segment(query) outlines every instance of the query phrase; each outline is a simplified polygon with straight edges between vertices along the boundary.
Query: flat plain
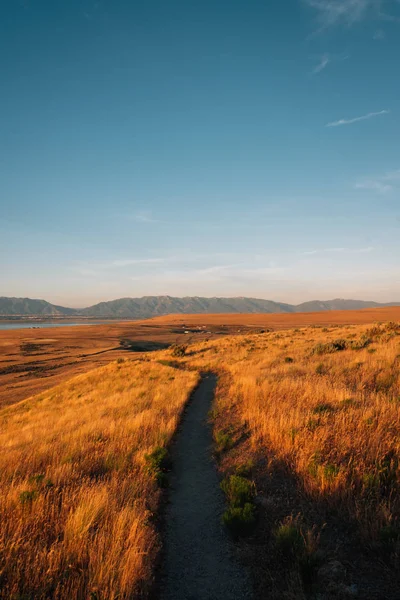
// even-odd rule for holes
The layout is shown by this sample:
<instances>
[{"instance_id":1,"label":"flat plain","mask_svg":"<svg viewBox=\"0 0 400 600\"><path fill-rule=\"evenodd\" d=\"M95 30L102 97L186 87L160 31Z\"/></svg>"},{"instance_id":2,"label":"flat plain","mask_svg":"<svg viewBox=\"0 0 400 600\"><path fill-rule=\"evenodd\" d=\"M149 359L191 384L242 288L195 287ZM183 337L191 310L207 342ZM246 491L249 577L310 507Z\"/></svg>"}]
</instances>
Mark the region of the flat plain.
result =
<instances>
[{"instance_id":1,"label":"flat plain","mask_svg":"<svg viewBox=\"0 0 400 600\"><path fill-rule=\"evenodd\" d=\"M17 402L60 383L76 374L83 373L128 354L121 344L124 340L132 341L131 351L159 349L175 343L185 343L227 335L264 330L277 330L316 325L363 324L385 321L400 320L400 307L390 307L348 311L336 311L316 313L272 314L171 315L146 320L98 325L65 327L45 329L0 330L0 407Z\"/></svg>"}]
</instances>

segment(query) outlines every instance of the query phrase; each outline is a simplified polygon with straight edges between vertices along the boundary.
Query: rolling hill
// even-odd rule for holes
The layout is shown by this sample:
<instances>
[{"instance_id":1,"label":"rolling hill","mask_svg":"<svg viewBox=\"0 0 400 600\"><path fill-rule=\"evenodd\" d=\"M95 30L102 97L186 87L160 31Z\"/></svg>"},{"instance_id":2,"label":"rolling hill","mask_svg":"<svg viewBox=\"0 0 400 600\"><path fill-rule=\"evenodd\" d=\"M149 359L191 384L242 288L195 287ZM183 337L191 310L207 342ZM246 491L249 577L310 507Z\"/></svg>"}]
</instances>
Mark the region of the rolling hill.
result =
<instances>
[{"instance_id":1,"label":"rolling hill","mask_svg":"<svg viewBox=\"0 0 400 600\"><path fill-rule=\"evenodd\" d=\"M20 316L57 317L76 316L102 318L120 318L141 319L172 314L200 314L269 313L320 312L334 310L357 310L365 308L370 308L400 305L400 302L396 302L383 304L371 301L336 299L328 301L311 301L295 305L267 300L243 297L229 298L182 297L160 296L147 296L140 298L123 298L106 302L102 302L86 308L76 309L54 305L44 300L39 299L4 297L0 297L0 316Z\"/></svg>"},{"instance_id":2,"label":"rolling hill","mask_svg":"<svg viewBox=\"0 0 400 600\"><path fill-rule=\"evenodd\" d=\"M58 306L41 299L20 298L10 297L0 297L0 316L50 316L57 317L74 315L77 311L74 309Z\"/></svg>"}]
</instances>

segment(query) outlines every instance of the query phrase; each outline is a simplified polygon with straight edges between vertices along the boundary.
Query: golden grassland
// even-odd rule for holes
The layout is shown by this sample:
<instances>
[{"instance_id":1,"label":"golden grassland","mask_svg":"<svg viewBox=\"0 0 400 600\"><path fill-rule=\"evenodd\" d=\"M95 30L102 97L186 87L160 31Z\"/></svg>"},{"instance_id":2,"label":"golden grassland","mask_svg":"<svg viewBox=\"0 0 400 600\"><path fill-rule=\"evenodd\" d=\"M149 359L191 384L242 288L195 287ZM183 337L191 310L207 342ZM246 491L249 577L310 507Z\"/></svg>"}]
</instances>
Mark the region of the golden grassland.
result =
<instances>
[{"instance_id":1,"label":"golden grassland","mask_svg":"<svg viewBox=\"0 0 400 600\"><path fill-rule=\"evenodd\" d=\"M151 362L118 361L72 380L40 395L0 411L0 495L0 596L4 598L68 598L117 599L130 598L148 588L159 543L152 518L157 508L160 494L157 482L157 457L152 452L167 445L176 428L183 406L198 380L198 373L177 370Z\"/></svg>"},{"instance_id":2,"label":"golden grassland","mask_svg":"<svg viewBox=\"0 0 400 600\"><path fill-rule=\"evenodd\" d=\"M66 326L49 329L0 330L0 409L58 385L76 375L84 373L106 364L127 353L119 344L124 340L130 340L140 349L147 345L162 348L174 343L185 343L218 337L222 334L234 334L251 332L257 329L277 330L314 325L349 324L362 324L380 321L400 321L400 307L385 307L372 309L307 313L277 314L225 314L171 315L140 321L113 323L85 326ZM187 328L196 330L185 334Z\"/></svg>"},{"instance_id":3,"label":"golden grassland","mask_svg":"<svg viewBox=\"0 0 400 600\"><path fill-rule=\"evenodd\" d=\"M10 405L42 392L66 381L76 375L87 372L126 355L126 351L121 345L121 341L130 340L140 348L146 348L147 345L162 348L187 336L177 334L175 326L151 325L137 321L96 325L66 326L47 329L0 330L0 408Z\"/></svg>"},{"instance_id":4,"label":"golden grassland","mask_svg":"<svg viewBox=\"0 0 400 600\"><path fill-rule=\"evenodd\" d=\"M178 352L171 349L145 354L133 360L110 364L0 412L0 486L3 497L0 510L0 583L6 597L18 599L29 593L35 598L127 598L147 591L160 542L152 519L158 507L160 492L149 456L155 448L166 447L174 432L184 404L199 379L199 373L209 370L219 374L219 383L212 413L217 454L223 476L248 470L259 494L269 494L274 467L284 468L288 482L293 476L310 506L326 505L342 519L352 521L359 539L381 551L385 542L392 556L399 556L400 480L400 325L391 322L372 325L339 325L224 337L192 344ZM287 522L295 525L304 506L294 505ZM308 547L317 546L319 533L309 530ZM303 598L298 589L291 596L278 593L270 598ZM392 568L389 560L382 571Z\"/></svg>"},{"instance_id":5,"label":"golden grassland","mask_svg":"<svg viewBox=\"0 0 400 600\"><path fill-rule=\"evenodd\" d=\"M400 524L400 324L391 322L379 325L316 327L228 338L188 347L186 357L179 360L197 368L213 370L219 373L219 383L212 413L216 451L222 476L226 478L224 486L228 502L237 493L226 514L231 527L251 528L254 513L256 520L251 542L244 545L244 551L253 569L257 598L298 600L318 594L325 600L354 597L352 583L356 579L362 597L376 600L382 598L397 599L399 590ZM332 564L343 570L342 581L330 581L329 569ZM240 495L251 501L250 483L256 490L254 510L247 503L240 509Z\"/></svg>"},{"instance_id":6,"label":"golden grassland","mask_svg":"<svg viewBox=\"0 0 400 600\"><path fill-rule=\"evenodd\" d=\"M385 527L398 526L397 520L400 515L400 495L394 494L400 481L399 459L400 453L400 324L388 323L383 325L308 328L224 339L190 347L190 356L181 360L199 368L220 371L221 382L214 409L218 431L232 437L232 442L246 430L248 457L256 462L260 455L273 454L274 458L284 463L300 480L306 492L315 497L322 497L355 517L362 527L365 537L377 538ZM236 449L235 459L239 465L242 458Z\"/></svg>"}]
</instances>

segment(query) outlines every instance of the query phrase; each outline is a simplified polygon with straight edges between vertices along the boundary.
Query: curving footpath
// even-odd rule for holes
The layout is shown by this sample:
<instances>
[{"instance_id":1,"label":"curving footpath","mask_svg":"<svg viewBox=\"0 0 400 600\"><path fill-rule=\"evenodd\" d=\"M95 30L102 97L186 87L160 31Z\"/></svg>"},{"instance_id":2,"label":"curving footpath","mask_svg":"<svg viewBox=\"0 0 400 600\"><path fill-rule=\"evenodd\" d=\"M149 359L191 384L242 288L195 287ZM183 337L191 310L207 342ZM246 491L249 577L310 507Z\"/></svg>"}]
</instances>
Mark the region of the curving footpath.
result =
<instances>
[{"instance_id":1,"label":"curving footpath","mask_svg":"<svg viewBox=\"0 0 400 600\"><path fill-rule=\"evenodd\" d=\"M216 375L206 373L190 401L172 449L172 456L174 467L170 481L169 502L166 509L165 522L165 554L161 584L160 600L243 600L252 598L250 579L245 569L235 558L233 545L221 523L221 516L225 508L223 495L220 489L218 476L212 457L212 438L211 429L207 422L207 415L212 403L216 384Z\"/></svg>"}]
</instances>

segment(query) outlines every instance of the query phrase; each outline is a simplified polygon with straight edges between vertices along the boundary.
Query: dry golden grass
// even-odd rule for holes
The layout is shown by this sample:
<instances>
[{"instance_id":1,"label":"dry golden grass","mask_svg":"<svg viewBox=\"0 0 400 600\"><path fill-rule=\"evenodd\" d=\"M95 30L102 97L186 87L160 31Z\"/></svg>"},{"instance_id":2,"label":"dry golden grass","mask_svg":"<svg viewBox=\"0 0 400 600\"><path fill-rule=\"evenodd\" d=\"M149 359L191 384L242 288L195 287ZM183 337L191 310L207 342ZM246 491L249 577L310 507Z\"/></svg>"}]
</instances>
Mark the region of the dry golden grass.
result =
<instances>
[{"instance_id":1,"label":"dry golden grass","mask_svg":"<svg viewBox=\"0 0 400 600\"><path fill-rule=\"evenodd\" d=\"M0 414L0 443L2 450L0 457L0 595L4 598L51 598L58 599L99 598L116 599L131 598L148 587L158 546L158 542L152 517L159 500L159 487L146 454L166 445L175 431L181 411L198 378L196 372L178 371L146 360L142 363L129 361L114 363L78 377L47 392L2 410Z\"/></svg>"},{"instance_id":2,"label":"dry golden grass","mask_svg":"<svg viewBox=\"0 0 400 600\"><path fill-rule=\"evenodd\" d=\"M138 321L85 326L66 326L49 329L0 330L0 409L45 391L70 379L78 374L82 374L127 355L127 351L120 346L121 340L130 340L142 347L148 345L163 347L187 337L182 333L176 333L176 326L150 325Z\"/></svg>"},{"instance_id":3,"label":"dry golden grass","mask_svg":"<svg viewBox=\"0 0 400 600\"><path fill-rule=\"evenodd\" d=\"M220 466L227 475L244 462L253 461L257 490L267 490L274 464L283 466L288 479L292 475L314 512L323 504L357 526L357 534L370 544L393 543L400 538L399 458L400 454L400 326L392 323L371 326L358 325L314 327L215 339L190 345L183 357L170 349L142 356L139 360L110 364L0 412L0 489L2 496L0 511L0 587L4 598L128 598L147 591L159 543L152 520L161 494L146 457L154 448L168 445L188 395L198 381L200 371L213 370L221 376L213 411L216 438L223 440ZM302 508L296 505L285 523L300 523L297 516ZM274 598L303 597L300 592L285 597L278 589ZM316 545L319 533L311 534L309 547ZM286 579L300 580L297 572L291 571Z\"/></svg>"},{"instance_id":4,"label":"dry golden grass","mask_svg":"<svg viewBox=\"0 0 400 600\"><path fill-rule=\"evenodd\" d=\"M235 427L240 435L245 428L249 436L250 454L255 463L260 456L272 455L297 477L309 497L327 502L357 520L364 537L377 540L387 528L399 528L400 496L397 492L400 481L399 459L400 451L400 325L390 323L380 326L354 326L323 328L308 328L224 339L190 347L190 355L183 360L199 368L219 371L223 376L214 411L221 416L216 425L224 433L235 436ZM349 347L340 351L328 352L333 349L318 346L343 338ZM235 462L240 463L240 452L235 451Z\"/></svg>"}]
</instances>

